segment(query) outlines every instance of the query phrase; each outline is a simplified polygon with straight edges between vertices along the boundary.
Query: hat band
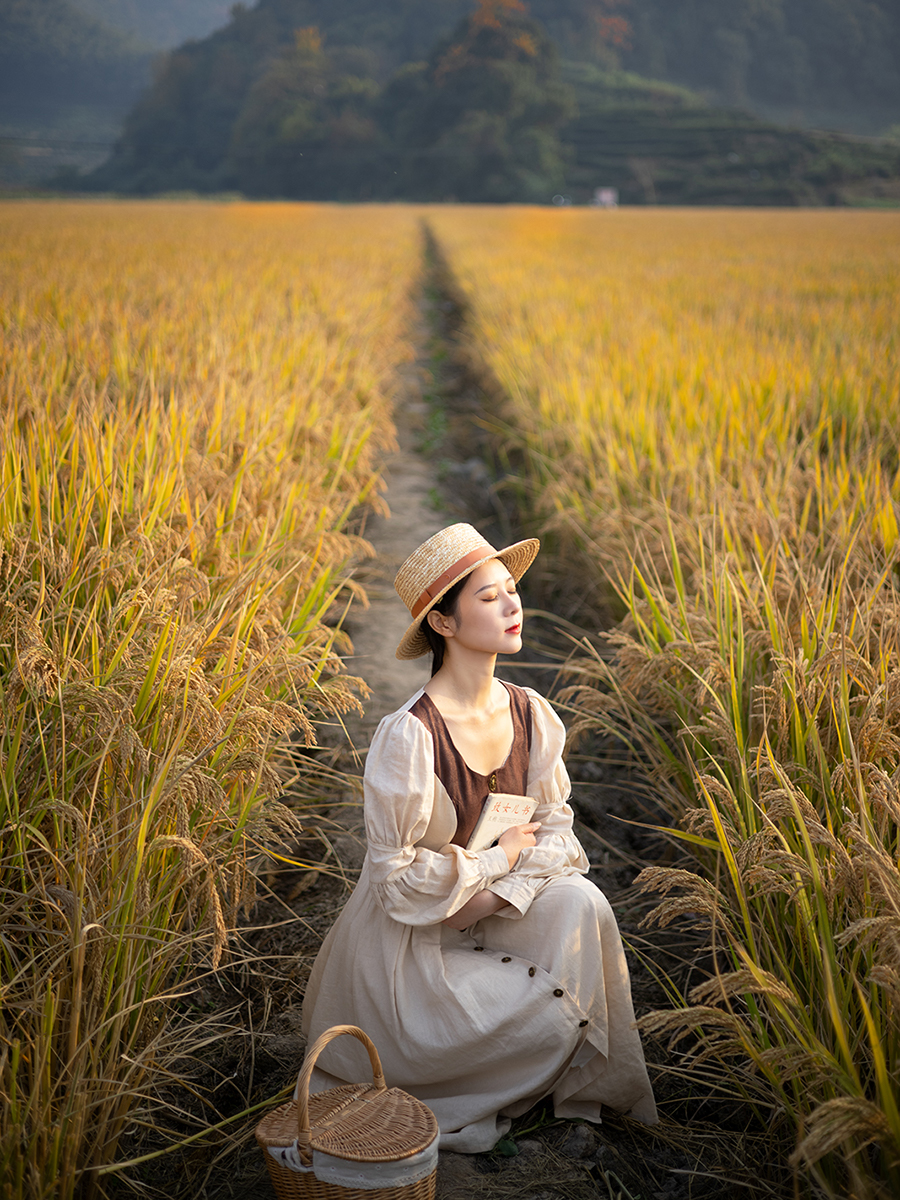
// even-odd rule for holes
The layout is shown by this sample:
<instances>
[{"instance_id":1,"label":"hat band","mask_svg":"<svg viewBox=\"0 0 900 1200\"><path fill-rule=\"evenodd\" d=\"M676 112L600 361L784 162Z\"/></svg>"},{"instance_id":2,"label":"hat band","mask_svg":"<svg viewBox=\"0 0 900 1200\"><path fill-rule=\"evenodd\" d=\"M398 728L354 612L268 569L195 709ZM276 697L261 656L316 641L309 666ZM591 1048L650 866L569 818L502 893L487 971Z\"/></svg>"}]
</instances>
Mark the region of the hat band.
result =
<instances>
[{"instance_id":1,"label":"hat band","mask_svg":"<svg viewBox=\"0 0 900 1200\"><path fill-rule=\"evenodd\" d=\"M439 576L427 587L421 593L411 609L411 616L415 620L426 607L446 588L450 585L469 567L474 565L491 555L492 547L485 545L467 554Z\"/></svg>"}]
</instances>

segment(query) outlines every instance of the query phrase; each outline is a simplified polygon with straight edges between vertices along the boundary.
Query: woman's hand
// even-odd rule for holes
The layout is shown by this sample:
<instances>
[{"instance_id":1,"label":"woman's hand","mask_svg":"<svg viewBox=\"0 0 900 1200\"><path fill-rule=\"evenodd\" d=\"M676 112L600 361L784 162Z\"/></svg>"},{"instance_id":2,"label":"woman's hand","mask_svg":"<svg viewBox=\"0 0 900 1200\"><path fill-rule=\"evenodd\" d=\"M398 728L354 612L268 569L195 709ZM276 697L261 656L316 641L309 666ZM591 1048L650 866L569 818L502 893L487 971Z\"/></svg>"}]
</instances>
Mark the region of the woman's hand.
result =
<instances>
[{"instance_id":1,"label":"woman's hand","mask_svg":"<svg viewBox=\"0 0 900 1200\"><path fill-rule=\"evenodd\" d=\"M506 830L498 840L498 845L503 848L507 856L510 870L512 870L522 850L536 844L535 833L541 826L541 822L534 822L512 827Z\"/></svg>"},{"instance_id":2,"label":"woman's hand","mask_svg":"<svg viewBox=\"0 0 900 1200\"><path fill-rule=\"evenodd\" d=\"M445 919L442 923L458 930L464 930L477 921L495 913L503 907L507 906L509 902L495 895L486 889L475 895L451 916Z\"/></svg>"}]
</instances>

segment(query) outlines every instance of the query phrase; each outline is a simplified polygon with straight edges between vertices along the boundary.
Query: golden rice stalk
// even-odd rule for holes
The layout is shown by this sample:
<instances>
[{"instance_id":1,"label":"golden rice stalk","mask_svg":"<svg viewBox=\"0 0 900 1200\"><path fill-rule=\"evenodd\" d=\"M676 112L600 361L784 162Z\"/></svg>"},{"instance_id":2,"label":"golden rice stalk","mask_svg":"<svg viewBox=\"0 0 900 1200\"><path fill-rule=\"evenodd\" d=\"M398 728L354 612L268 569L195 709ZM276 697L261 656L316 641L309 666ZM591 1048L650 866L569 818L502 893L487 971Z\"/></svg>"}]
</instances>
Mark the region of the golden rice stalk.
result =
<instances>
[{"instance_id":1,"label":"golden rice stalk","mask_svg":"<svg viewBox=\"0 0 900 1200\"><path fill-rule=\"evenodd\" d=\"M790 1159L792 1166L806 1165L811 1166L844 1144L853 1144L855 1154L871 1143L890 1136L890 1128L883 1112L877 1105L862 1098L841 1097L821 1103L806 1119L806 1132Z\"/></svg>"},{"instance_id":2,"label":"golden rice stalk","mask_svg":"<svg viewBox=\"0 0 900 1200\"><path fill-rule=\"evenodd\" d=\"M720 890L710 881L693 872L684 869L665 867L646 867L635 877L634 884L641 893L654 892L664 893L668 898L651 910L640 922L641 927L654 924L664 928L678 917L688 915L708 919L709 923L731 932L732 924L726 909L724 897ZM681 890L681 895L669 897L669 893L677 888Z\"/></svg>"},{"instance_id":3,"label":"golden rice stalk","mask_svg":"<svg viewBox=\"0 0 900 1200\"><path fill-rule=\"evenodd\" d=\"M750 995L771 996L790 1005L798 1005L800 1001L793 991L783 982L770 973L759 969L742 968L742 969L724 974L718 974L691 989L689 997L692 1004L703 1005L727 1003L736 997Z\"/></svg>"},{"instance_id":4,"label":"golden rice stalk","mask_svg":"<svg viewBox=\"0 0 900 1200\"><path fill-rule=\"evenodd\" d=\"M219 966L224 948L227 941L227 929L224 920L222 906L213 872L213 865L196 844L188 838L180 835L164 835L154 838L149 849L162 849L166 847L174 847L180 849L185 853L190 875L202 873L204 880L204 895L207 911L207 920L211 924L213 933L212 964L214 969Z\"/></svg>"},{"instance_id":5,"label":"golden rice stalk","mask_svg":"<svg viewBox=\"0 0 900 1200\"><path fill-rule=\"evenodd\" d=\"M707 1005L695 1005L671 1010L656 1010L642 1016L637 1022L637 1027L648 1035L661 1037L669 1035L668 1048L673 1048L692 1034L708 1030L714 1031L701 1037L700 1045L704 1048L715 1045L721 1053L738 1052L742 1047L746 1028L744 1022L732 1012Z\"/></svg>"}]
</instances>

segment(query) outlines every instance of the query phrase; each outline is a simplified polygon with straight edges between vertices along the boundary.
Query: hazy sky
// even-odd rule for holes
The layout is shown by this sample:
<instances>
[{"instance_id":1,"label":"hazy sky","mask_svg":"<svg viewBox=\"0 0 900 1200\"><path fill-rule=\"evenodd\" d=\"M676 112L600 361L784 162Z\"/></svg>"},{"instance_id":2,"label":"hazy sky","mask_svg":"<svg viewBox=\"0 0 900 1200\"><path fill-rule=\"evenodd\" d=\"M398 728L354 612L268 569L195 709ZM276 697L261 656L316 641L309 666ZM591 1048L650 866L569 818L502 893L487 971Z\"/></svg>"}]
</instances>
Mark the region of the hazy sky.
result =
<instances>
[{"instance_id":1,"label":"hazy sky","mask_svg":"<svg viewBox=\"0 0 900 1200\"><path fill-rule=\"evenodd\" d=\"M74 6L119 28L134 34L144 41L156 46L169 47L178 45L190 38L201 38L228 22L232 0L70 0ZM253 7L253 0L249 0L248 7Z\"/></svg>"}]
</instances>

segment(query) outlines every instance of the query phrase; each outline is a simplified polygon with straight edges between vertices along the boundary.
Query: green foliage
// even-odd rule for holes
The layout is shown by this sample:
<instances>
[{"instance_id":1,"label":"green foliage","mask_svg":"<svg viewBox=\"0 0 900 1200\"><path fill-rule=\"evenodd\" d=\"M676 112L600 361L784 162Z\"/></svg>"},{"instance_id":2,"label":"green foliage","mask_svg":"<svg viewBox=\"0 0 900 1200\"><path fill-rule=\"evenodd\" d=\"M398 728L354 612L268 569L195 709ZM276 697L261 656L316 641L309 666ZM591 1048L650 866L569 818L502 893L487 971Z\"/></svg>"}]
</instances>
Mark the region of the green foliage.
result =
<instances>
[{"instance_id":1,"label":"green foliage","mask_svg":"<svg viewBox=\"0 0 900 1200\"><path fill-rule=\"evenodd\" d=\"M365 74L370 65L363 52L344 51L326 54L316 28L298 30L294 46L277 57L251 88L233 129L229 161L237 185L248 195L282 195L312 198L346 198L364 196L380 166L382 137L373 117L373 105L379 90L374 80Z\"/></svg>"},{"instance_id":2,"label":"green foliage","mask_svg":"<svg viewBox=\"0 0 900 1200\"><path fill-rule=\"evenodd\" d=\"M319 27L329 56L351 47L365 48L366 70L342 69L338 72L384 83L405 64L427 62L433 46L477 7L471 0L267 0L231 6L227 21L225 0L0 0L0 101L5 115L30 129L55 127L76 108L105 107L98 124L116 121L148 81L151 60L130 38L157 45L197 34L220 18L224 26L200 41L186 43L162 60L149 90L131 114L112 162L92 182L98 188L141 193L188 189L213 192L235 187L242 154L230 159L231 136L255 86L281 54L289 57L297 28ZM783 124L876 135L896 124L900 110L900 11L893 0L664 0L528 0L529 15L543 27L564 58L700 89L705 97ZM458 125L456 136L444 129L442 154L457 162L450 174L481 180L489 195L502 192L513 177L516 198L542 197L561 164L553 133L534 125L525 137L491 115ZM399 186L403 171L387 153L361 149L357 147L295 179L285 165L265 172L291 194L368 195L404 194ZM711 200L777 203L811 202L815 193L771 182L750 186L747 171L727 180L701 180L700 194ZM665 196L665 181L636 185L637 198ZM501 160L496 179L488 182L479 163L496 153ZM679 202L692 203L691 189L678 187ZM96 128L85 133L89 141L108 136ZM327 123L336 116L330 109L320 116ZM445 180L445 194L458 194Z\"/></svg>"},{"instance_id":3,"label":"green foliage","mask_svg":"<svg viewBox=\"0 0 900 1200\"><path fill-rule=\"evenodd\" d=\"M427 64L408 66L389 84L384 97L385 120L401 162L396 185L396 193L410 198L473 201L548 200L563 182L563 161L557 136L558 128L575 112L574 95L559 81L556 49L540 26L512 10L487 20L480 13L459 25L453 36L438 44Z\"/></svg>"},{"instance_id":4,"label":"green foliage","mask_svg":"<svg viewBox=\"0 0 900 1200\"><path fill-rule=\"evenodd\" d=\"M250 12L235 11L231 26L205 43L190 44L167 58L153 87L131 113L115 157L94 176L96 186L143 193L189 187L204 191L237 186L249 195L274 195L300 198L455 197L468 200L547 200L563 183L563 160L556 131L575 110L571 92L559 81L556 51L547 33L513 9L487 21L480 13L460 23L452 37L441 40L426 63L403 66L382 91L378 83L379 55L358 47L328 44L315 25L296 29L285 46L273 3Z\"/></svg>"},{"instance_id":5,"label":"green foliage","mask_svg":"<svg viewBox=\"0 0 900 1200\"><path fill-rule=\"evenodd\" d=\"M235 3L229 24L202 40L179 47L162 60L153 84L130 113L114 156L88 183L96 188L144 194L170 190L218 191L236 186L236 171L247 171L246 117L234 160L230 158L232 134L247 105L259 104L266 91L292 91L284 77L295 48L295 30L318 27L329 58L352 49L357 60L364 59L366 67L335 64L334 73L383 80L405 61L424 56L435 39L470 7L465 0L443 0L439 7L426 0L406 0L390 7L382 0L262 0L254 7ZM283 160L277 167L266 167L267 176L277 178L277 193L284 193L293 174ZM273 151L274 157L284 160L288 151ZM290 101L282 94L280 105ZM259 195L259 186L249 188Z\"/></svg>"}]
</instances>

